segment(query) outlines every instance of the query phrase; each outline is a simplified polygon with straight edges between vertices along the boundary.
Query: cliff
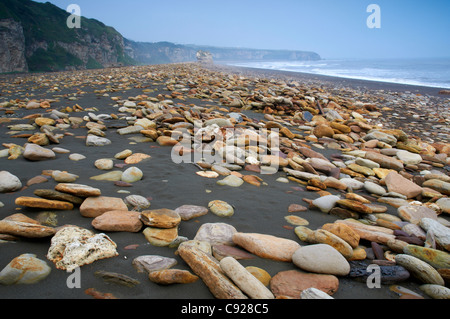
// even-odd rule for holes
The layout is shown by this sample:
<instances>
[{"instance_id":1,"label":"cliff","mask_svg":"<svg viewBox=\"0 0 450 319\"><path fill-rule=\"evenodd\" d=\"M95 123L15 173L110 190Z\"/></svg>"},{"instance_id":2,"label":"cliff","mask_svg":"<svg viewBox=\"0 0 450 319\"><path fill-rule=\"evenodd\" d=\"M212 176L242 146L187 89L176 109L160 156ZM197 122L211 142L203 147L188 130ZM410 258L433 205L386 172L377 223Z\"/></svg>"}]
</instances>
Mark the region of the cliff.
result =
<instances>
[{"instance_id":1,"label":"cliff","mask_svg":"<svg viewBox=\"0 0 450 319\"><path fill-rule=\"evenodd\" d=\"M39 3L28 0L0 0L0 42L1 46L0 65L1 72L52 71L109 67L137 63L124 54L124 40L121 34L114 29L94 19L81 18L80 28L67 28L67 20L70 14L50 3Z\"/></svg>"},{"instance_id":2,"label":"cliff","mask_svg":"<svg viewBox=\"0 0 450 319\"><path fill-rule=\"evenodd\" d=\"M126 39L113 28L105 25L98 20L81 17L80 28L68 28L67 23L70 13L48 2L40 3L29 0L0 0L0 73L9 72L33 72L87 69L131 65L158 64L197 61L197 51L205 51L210 52L214 61L293 60L319 60L320 56L313 52L278 50L264 50L233 48L225 48L191 45L181 45L168 42L146 43L133 41Z\"/></svg>"},{"instance_id":3,"label":"cliff","mask_svg":"<svg viewBox=\"0 0 450 319\"><path fill-rule=\"evenodd\" d=\"M321 56L314 52L287 50L268 50L244 48L232 48L194 45L179 45L168 42L146 43L133 41L125 39L125 53L136 61L141 64L173 63L180 62L189 62L197 60L197 52L202 51L211 53L213 60L218 62L233 61L287 61L310 60L320 60Z\"/></svg>"}]
</instances>

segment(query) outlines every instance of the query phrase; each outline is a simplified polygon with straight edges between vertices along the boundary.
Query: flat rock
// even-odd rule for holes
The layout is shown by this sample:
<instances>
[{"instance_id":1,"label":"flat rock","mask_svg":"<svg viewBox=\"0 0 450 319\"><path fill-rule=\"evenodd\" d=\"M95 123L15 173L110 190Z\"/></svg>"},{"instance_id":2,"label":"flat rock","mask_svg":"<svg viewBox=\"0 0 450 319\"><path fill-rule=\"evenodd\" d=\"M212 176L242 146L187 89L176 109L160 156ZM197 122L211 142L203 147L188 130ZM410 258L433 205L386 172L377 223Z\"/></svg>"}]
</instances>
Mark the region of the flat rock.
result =
<instances>
[{"instance_id":1,"label":"flat rock","mask_svg":"<svg viewBox=\"0 0 450 319\"><path fill-rule=\"evenodd\" d=\"M147 241L154 246L163 247L169 246L173 241L177 239L178 235L178 229L177 227L165 229L152 227L146 227L143 232L144 235Z\"/></svg>"},{"instance_id":2,"label":"flat rock","mask_svg":"<svg viewBox=\"0 0 450 319\"><path fill-rule=\"evenodd\" d=\"M205 215L208 213L208 208L203 206L195 205L183 205L181 206L176 208L175 210L179 215L183 221L185 221L198 217Z\"/></svg>"},{"instance_id":3,"label":"flat rock","mask_svg":"<svg viewBox=\"0 0 450 319\"><path fill-rule=\"evenodd\" d=\"M374 130L369 132L362 138L366 141L375 140L381 141L388 144L392 146L395 146L397 143L397 139L395 136L379 131Z\"/></svg>"},{"instance_id":4,"label":"flat rock","mask_svg":"<svg viewBox=\"0 0 450 319\"><path fill-rule=\"evenodd\" d=\"M55 190L60 192L67 193L77 196L82 197L100 196L101 194L101 190L87 185L70 183L59 183L59 184L55 186Z\"/></svg>"},{"instance_id":5,"label":"flat rock","mask_svg":"<svg viewBox=\"0 0 450 319\"><path fill-rule=\"evenodd\" d=\"M426 180L422 185L422 187L428 187L437 191L445 195L450 195L450 183L442 180L436 179L428 179L430 180Z\"/></svg>"},{"instance_id":6,"label":"flat rock","mask_svg":"<svg viewBox=\"0 0 450 319\"><path fill-rule=\"evenodd\" d=\"M344 208L346 208L354 211L360 213L367 214L371 214L372 210L367 206L365 204L358 201L346 199L339 199L336 204Z\"/></svg>"},{"instance_id":7,"label":"flat rock","mask_svg":"<svg viewBox=\"0 0 450 319\"><path fill-rule=\"evenodd\" d=\"M53 236L57 232L54 228L42 225L38 223L34 223L9 220L3 219L5 220L0 220L0 234L5 234L22 237L29 238L44 238Z\"/></svg>"},{"instance_id":8,"label":"flat rock","mask_svg":"<svg viewBox=\"0 0 450 319\"><path fill-rule=\"evenodd\" d=\"M163 269L165 270L154 271L148 274L149 280L160 285L182 284L186 284L196 282L199 278L199 277L186 270L174 269Z\"/></svg>"},{"instance_id":9,"label":"flat rock","mask_svg":"<svg viewBox=\"0 0 450 319\"><path fill-rule=\"evenodd\" d=\"M394 284L399 282L403 282L409 279L410 275L409 271L405 268L401 266L393 264L391 265L379 265L371 264L365 261L350 261L350 271L347 277L357 280L357 281L367 283L369 277L373 276L375 269L375 265L377 270L379 270L380 276L380 284Z\"/></svg>"},{"instance_id":10,"label":"flat rock","mask_svg":"<svg viewBox=\"0 0 450 319\"><path fill-rule=\"evenodd\" d=\"M237 176L233 175L229 175L223 179L218 181L217 182L218 185L226 186L237 187L241 186L244 182L245 181L241 178Z\"/></svg>"},{"instance_id":11,"label":"flat rock","mask_svg":"<svg viewBox=\"0 0 450 319\"><path fill-rule=\"evenodd\" d=\"M112 181L116 182L117 181L121 181L123 173L124 172L116 170L118 171L112 171L105 173L97 175L91 177L89 178L93 180L104 181Z\"/></svg>"},{"instance_id":12,"label":"flat rock","mask_svg":"<svg viewBox=\"0 0 450 319\"><path fill-rule=\"evenodd\" d=\"M427 231L429 233L433 235L435 239L442 247L448 251L450 251L450 228L443 225L434 218L432 217L423 217L419 223L420 227Z\"/></svg>"},{"instance_id":13,"label":"flat rock","mask_svg":"<svg viewBox=\"0 0 450 319\"><path fill-rule=\"evenodd\" d=\"M397 210L399 217L400 217L404 220L414 224L419 224L422 219L425 218L431 218L435 220L437 219L437 212L432 209L425 206L417 205L408 205L406 206L400 206Z\"/></svg>"},{"instance_id":14,"label":"flat rock","mask_svg":"<svg viewBox=\"0 0 450 319\"><path fill-rule=\"evenodd\" d=\"M436 201L436 203L442 211L443 213L450 214L450 198L446 198L448 197L444 198L440 198L440 199Z\"/></svg>"},{"instance_id":15,"label":"flat rock","mask_svg":"<svg viewBox=\"0 0 450 319\"><path fill-rule=\"evenodd\" d=\"M312 287L320 290L329 295L333 295L339 289L339 281L337 277L333 275L321 274L314 274L296 270L288 270L279 272L273 277L270 283L270 289L276 298L286 298L300 299L301 292Z\"/></svg>"},{"instance_id":16,"label":"flat rock","mask_svg":"<svg viewBox=\"0 0 450 319\"><path fill-rule=\"evenodd\" d=\"M82 216L94 218L99 216L108 211L118 211L116 210L125 211L129 210L124 201L120 198L104 196L98 196L96 197L89 197L84 200L80 207L80 212Z\"/></svg>"},{"instance_id":17,"label":"flat rock","mask_svg":"<svg viewBox=\"0 0 450 319\"><path fill-rule=\"evenodd\" d=\"M76 181L79 177L78 175L64 171L56 170L55 169L52 173L52 177L56 182L61 183L72 183Z\"/></svg>"},{"instance_id":18,"label":"flat rock","mask_svg":"<svg viewBox=\"0 0 450 319\"><path fill-rule=\"evenodd\" d=\"M74 206L73 205L72 203L68 202L61 201L55 200L50 200L41 198L21 196L21 197L16 198L15 203L16 205L34 208L48 209L61 210L72 210Z\"/></svg>"},{"instance_id":19,"label":"flat rock","mask_svg":"<svg viewBox=\"0 0 450 319\"><path fill-rule=\"evenodd\" d=\"M233 242L248 251L262 258L266 258L281 261L291 261L293 253L300 247L300 244L292 240L274 236L265 234L251 233L242 233L238 232L233 235Z\"/></svg>"},{"instance_id":20,"label":"flat rock","mask_svg":"<svg viewBox=\"0 0 450 319\"><path fill-rule=\"evenodd\" d=\"M404 195L409 199L414 198L422 193L422 187L411 181L402 176L396 172L392 170L384 179L389 192L395 192Z\"/></svg>"},{"instance_id":21,"label":"flat rock","mask_svg":"<svg viewBox=\"0 0 450 319\"><path fill-rule=\"evenodd\" d=\"M128 164L132 165L133 164L137 164L143 161L151 158L151 156L147 154L141 153L135 153L129 156L125 159L125 163Z\"/></svg>"},{"instance_id":22,"label":"flat rock","mask_svg":"<svg viewBox=\"0 0 450 319\"><path fill-rule=\"evenodd\" d=\"M140 219L140 212L130 211L112 210L114 211L108 211L94 218L91 223L94 228L101 231L112 232L136 232L140 231L143 225Z\"/></svg>"},{"instance_id":23,"label":"flat rock","mask_svg":"<svg viewBox=\"0 0 450 319\"><path fill-rule=\"evenodd\" d=\"M177 226L181 223L181 218L178 213L173 210L162 208L163 209L148 210L141 212L140 218L143 223L148 226L160 228L172 228Z\"/></svg>"},{"instance_id":24,"label":"flat rock","mask_svg":"<svg viewBox=\"0 0 450 319\"><path fill-rule=\"evenodd\" d=\"M331 246L326 244L314 244L312 245L304 246L296 250L292 257L292 262L298 267L308 272L334 275L339 276L346 276L350 270L350 266L348 262L341 253Z\"/></svg>"},{"instance_id":25,"label":"flat rock","mask_svg":"<svg viewBox=\"0 0 450 319\"><path fill-rule=\"evenodd\" d=\"M255 258L255 256L237 247L224 244L216 244L212 246L212 253L215 258L219 261L222 259L226 257L232 257L236 259L236 260L245 259L251 259Z\"/></svg>"},{"instance_id":26,"label":"flat rock","mask_svg":"<svg viewBox=\"0 0 450 319\"><path fill-rule=\"evenodd\" d=\"M380 168L392 169L398 171L404 170L403 169L403 163L397 159L378 153L370 151L371 152L366 152L365 157L365 159L367 159L377 163L382 167Z\"/></svg>"},{"instance_id":27,"label":"flat rock","mask_svg":"<svg viewBox=\"0 0 450 319\"><path fill-rule=\"evenodd\" d=\"M402 161L405 165L409 164L414 165L418 164L422 162L422 158L420 154L411 153L411 152L404 150L399 150L396 154L397 158Z\"/></svg>"},{"instance_id":28,"label":"flat rock","mask_svg":"<svg viewBox=\"0 0 450 319\"><path fill-rule=\"evenodd\" d=\"M110 145L112 143L111 140L108 139L104 137L100 137L95 135L88 135L86 139L86 146L99 147Z\"/></svg>"},{"instance_id":29,"label":"flat rock","mask_svg":"<svg viewBox=\"0 0 450 319\"><path fill-rule=\"evenodd\" d=\"M134 258L132 262L133 267L139 272L145 272L150 273L154 271L158 271L171 268L177 264L177 259L173 258L156 255L145 255Z\"/></svg>"},{"instance_id":30,"label":"flat rock","mask_svg":"<svg viewBox=\"0 0 450 319\"><path fill-rule=\"evenodd\" d=\"M352 228L347 225L340 223L337 222L333 223L328 223L323 225L322 228L323 229L339 237L348 243L352 248L356 248L359 245L360 237Z\"/></svg>"},{"instance_id":31,"label":"flat rock","mask_svg":"<svg viewBox=\"0 0 450 319\"><path fill-rule=\"evenodd\" d=\"M356 179L347 177L345 178L341 178L340 181L341 182L345 184L349 188L353 190L358 190L363 189L364 185L364 183Z\"/></svg>"}]
</instances>

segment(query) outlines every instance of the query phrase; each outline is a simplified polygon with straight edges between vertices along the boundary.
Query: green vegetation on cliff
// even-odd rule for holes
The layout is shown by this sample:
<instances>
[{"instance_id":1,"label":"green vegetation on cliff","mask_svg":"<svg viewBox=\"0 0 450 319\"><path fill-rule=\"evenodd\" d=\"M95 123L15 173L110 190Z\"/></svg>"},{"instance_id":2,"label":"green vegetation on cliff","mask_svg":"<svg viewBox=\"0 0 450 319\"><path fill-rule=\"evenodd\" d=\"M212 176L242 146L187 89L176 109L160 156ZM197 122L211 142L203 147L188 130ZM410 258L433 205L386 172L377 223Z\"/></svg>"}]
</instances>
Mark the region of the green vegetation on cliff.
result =
<instances>
[{"instance_id":1,"label":"green vegetation on cliff","mask_svg":"<svg viewBox=\"0 0 450 319\"><path fill-rule=\"evenodd\" d=\"M21 23L25 37L27 58L30 71L56 71L68 69L101 68L104 64L115 65L131 65L137 63L124 54L122 35L113 28L105 25L98 20L81 17L81 28L69 28L66 21L71 14L48 2L40 3L29 0L0 0L0 19L13 19ZM106 56L110 57L109 61L101 61L98 56L102 57ZM80 52L75 51L68 48L78 48ZM113 49L103 48L104 44ZM101 54L92 54L96 50Z\"/></svg>"}]
</instances>

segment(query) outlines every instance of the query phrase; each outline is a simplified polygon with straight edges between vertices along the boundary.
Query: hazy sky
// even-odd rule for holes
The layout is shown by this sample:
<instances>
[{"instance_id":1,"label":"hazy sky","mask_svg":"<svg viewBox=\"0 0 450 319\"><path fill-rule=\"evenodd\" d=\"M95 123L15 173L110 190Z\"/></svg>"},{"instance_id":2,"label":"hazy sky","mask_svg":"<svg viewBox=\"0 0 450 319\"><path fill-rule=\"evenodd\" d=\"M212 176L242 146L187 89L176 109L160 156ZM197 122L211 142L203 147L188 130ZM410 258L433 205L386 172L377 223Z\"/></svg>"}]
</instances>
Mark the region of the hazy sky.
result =
<instances>
[{"instance_id":1,"label":"hazy sky","mask_svg":"<svg viewBox=\"0 0 450 319\"><path fill-rule=\"evenodd\" d=\"M167 41L179 44L190 44L267 49L285 49L315 51L324 58L329 58L450 57L450 0L444 0L339 0L207 0L181 0L163 1L141 0L50 0L48 1L64 9L71 3L79 5L82 16L99 20L117 30L126 38L137 41L150 42ZM365 11L370 4L377 4L380 9L381 28L367 28L367 18L373 13Z\"/></svg>"}]
</instances>

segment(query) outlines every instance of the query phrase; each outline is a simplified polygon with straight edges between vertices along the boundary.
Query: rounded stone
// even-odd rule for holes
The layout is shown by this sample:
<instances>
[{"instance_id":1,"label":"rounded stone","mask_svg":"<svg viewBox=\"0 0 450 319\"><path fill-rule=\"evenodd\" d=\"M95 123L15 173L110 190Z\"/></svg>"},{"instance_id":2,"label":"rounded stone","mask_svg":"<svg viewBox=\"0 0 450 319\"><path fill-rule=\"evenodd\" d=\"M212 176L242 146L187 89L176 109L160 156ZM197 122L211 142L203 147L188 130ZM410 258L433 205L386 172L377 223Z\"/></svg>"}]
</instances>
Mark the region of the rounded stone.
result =
<instances>
[{"instance_id":1,"label":"rounded stone","mask_svg":"<svg viewBox=\"0 0 450 319\"><path fill-rule=\"evenodd\" d=\"M364 187L370 194L374 194L382 196L382 195L386 194L386 190L381 186L373 182L367 181L364 182Z\"/></svg>"},{"instance_id":2,"label":"rounded stone","mask_svg":"<svg viewBox=\"0 0 450 319\"><path fill-rule=\"evenodd\" d=\"M206 223L201 225L196 234L194 240L200 241L204 241L209 243L212 245L218 245L222 244L231 246L235 245L233 241L233 236L237 231L235 227L231 225L224 223Z\"/></svg>"},{"instance_id":3,"label":"rounded stone","mask_svg":"<svg viewBox=\"0 0 450 319\"><path fill-rule=\"evenodd\" d=\"M335 207L336 203L341 199L339 196L333 195L326 195L313 200L312 203L313 205L318 208L323 212L325 213L329 213L331 209Z\"/></svg>"},{"instance_id":4,"label":"rounded stone","mask_svg":"<svg viewBox=\"0 0 450 319\"><path fill-rule=\"evenodd\" d=\"M253 266L249 266L245 267L247 271L251 273L254 276L262 283L266 286L269 286L271 278L272 278L269 273L265 270L261 268Z\"/></svg>"},{"instance_id":5,"label":"rounded stone","mask_svg":"<svg viewBox=\"0 0 450 319\"><path fill-rule=\"evenodd\" d=\"M124 200L124 202L128 205L129 205L135 209L140 210L145 209L150 207L151 205L150 201L146 198L140 195L128 195Z\"/></svg>"},{"instance_id":6,"label":"rounded stone","mask_svg":"<svg viewBox=\"0 0 450 319\"><path fill-rule=\"evenodd\" d=\"M217 184L220 185L224 186L224 185L233 187L237 187L241 186L244 182L245 181L241 178L234 175L230 175L221 180L217 181Z\"/></svg>"},{"instance_id":7,"label":"rounded stone","mask_svg":"<svg viewBox=\"0 0 450 319\"><path fill-rule=\"evenodd\" d=\"M208 213L208 208L202 206L194 205L183 205L179 207L174 210L180 215L181 219L185 221L194 218L202 216Z\"/></svg>"},{"instance_id":8,"label":"rounded stone","mask_svg":"<svg viewBox=\"0 0 450 319\"><path fill-rule=\"evenodd\" d=\"M350 270L350 266L348 262L341 253L331 246L326 244L316 244L314 245L304 246L295 251L292 257L293 263L298 267L306 271L316 273L328 274L340 276L346 276Z\"/></svg>"},{"instance_id":9,"label":"rounded stone","mask_svg":"<svg viewBox=\"0 0 450 319\"><path fill-rule=\"evenodd\" d=\"M397 158L403 162L405 164L410 164L414 165L419 164L422 160L422 158L420 154L415 154L405 150L399 150L396 154Z\"/></svg>"},{"instance_id":10,"label":"rounded stone","mask_svg":"<svg viewBox=\"0 0 450 319\"><path fill-rule=\"evenodd\" d=\"M110 170L113 168L114 164L113 160L109 159L97 159L94 164L97 169L104 170Z\"/></svg>"},{"instance_id":11,"label":"rounded stone","mask_svg":"<svg viewBox=\"0 0 450 319\"><path fill-rule=\"evenodd\" d=\"M450 299L450 289L441 285L429 284L424 284L426 285L421 285L419 288L429 296L434 299L442 299L446 300Z\"/></svg>"},{"instance_id":12,"label":"rounded stone","mask_svg":"<svg viewBox=\"0 0 450 319\"><path fill-rule=\"evenodd\" d=\"M405 268L413 275L418 279L424 283L429 284L435 284L444 286L445 284L443 279L437 271L437 270L427 263L423 261L416 257L405 254L398 254L394 257L397 264Z\"/></svg>"},{"instance_id":13,"label":"rounded stone","mask_svg":"<svg viewBox=\"0 0 450 319\"><path fill-rule=\"evenodd\" d=\"M136 182L142 179L143 177L143 171L136 167L131 167L127 169L122 173L121 181L131 183Z\"/></svg>"},{"instance_id":14,"label":"rounded stone","mask_svg":"<svg viewBox=\"0 0 450 319\"><path fill-rule=\"evenodd\" d=\"M23 157L31 161L38 161L54 159L56 157L55 153L51 150L43 147L36 144L27 144L25 147L23 154Z\"/></svg>"},{"instance_id":15,"label":"rounded stone","mask_svg":"<svg viewBox=\"0 0 450 319\"><path fill-rule=\"evenodd\" d=\"M45 261L39 259L33 254L22 254L11 261L0 273L0 284L4 285L23 284L34 284L42 280L47 277L51 273L51 269Z\"/></svg>"},{"instance_id":16,"label":"rounded stone","mask_svg":"<svg viewBox=\"0 0 450 319\"><path fill-rule=\"evenodd\" d=\"M230 217L230 216L234 215L234 210L232 206L226 202L224 201L218 200L214 200L210 202L209 201L208 207L212 213L220 217Z\"/></svg>"},{"instance_id":17,"label":"rounded stone","mask_svg":"<svg viewBox=\"0 0 450 319\"><path fill-rule=\"evenodd\" d=\"M22 188L22 184L19 178L16 176L7 171L0 171L0 193L14 192Z\"/></svg>"}]
</instances>

